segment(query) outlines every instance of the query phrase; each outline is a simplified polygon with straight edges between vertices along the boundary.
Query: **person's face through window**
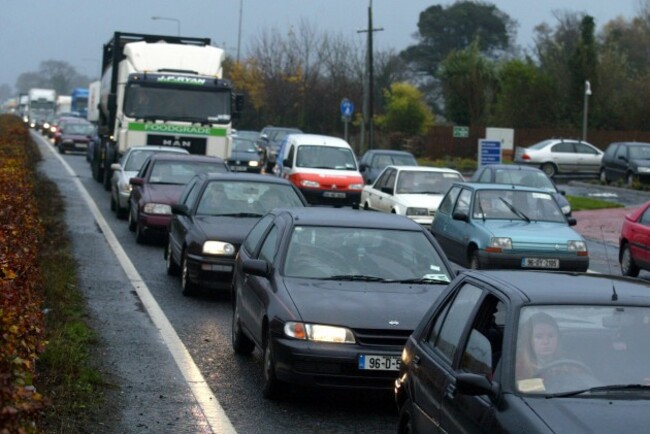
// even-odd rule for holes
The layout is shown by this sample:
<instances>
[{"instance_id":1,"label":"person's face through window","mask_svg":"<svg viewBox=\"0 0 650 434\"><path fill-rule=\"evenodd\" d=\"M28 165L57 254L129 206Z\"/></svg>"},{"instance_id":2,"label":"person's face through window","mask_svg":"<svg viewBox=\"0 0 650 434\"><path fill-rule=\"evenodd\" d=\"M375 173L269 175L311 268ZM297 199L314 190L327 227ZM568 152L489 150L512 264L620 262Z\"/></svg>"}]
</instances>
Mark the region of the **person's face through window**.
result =
<instances>
[{"instance_id":1,"label":"person's face through window","mask_svg":"<svg viewBox=\"0 0 650 434\"><path fill-rule=\"evenodd\" d=\"M539 323L534 326L532 334L532 345L535 356L540 360L547 360L553 357L557 349L558 339L558 332L551 324Z\"/></svg>"}]
</instances>

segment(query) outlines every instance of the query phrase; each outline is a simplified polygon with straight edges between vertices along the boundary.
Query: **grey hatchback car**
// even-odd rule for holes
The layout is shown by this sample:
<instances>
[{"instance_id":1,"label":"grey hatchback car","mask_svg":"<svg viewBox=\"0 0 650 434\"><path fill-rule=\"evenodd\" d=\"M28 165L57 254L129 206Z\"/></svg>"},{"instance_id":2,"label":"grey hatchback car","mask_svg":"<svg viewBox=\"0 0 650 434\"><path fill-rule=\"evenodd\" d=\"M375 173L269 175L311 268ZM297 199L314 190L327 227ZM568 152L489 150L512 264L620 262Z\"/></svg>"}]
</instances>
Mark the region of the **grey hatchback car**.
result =
<instances>
[{"instance_id":1,"label":"grey hatchback car","mask_svg":"<svg viewBox=\"0 0 650 434\"><path fill-rule=\"evenodd\" d=\"M609 145L606 150L602 160L600 175L600 181L607 184L613 181L622 180L629 186L633 185L637 181L642 181L646 182L650 181L650 143L636 142L617 142Z\"/></svg>"}]
</instances>

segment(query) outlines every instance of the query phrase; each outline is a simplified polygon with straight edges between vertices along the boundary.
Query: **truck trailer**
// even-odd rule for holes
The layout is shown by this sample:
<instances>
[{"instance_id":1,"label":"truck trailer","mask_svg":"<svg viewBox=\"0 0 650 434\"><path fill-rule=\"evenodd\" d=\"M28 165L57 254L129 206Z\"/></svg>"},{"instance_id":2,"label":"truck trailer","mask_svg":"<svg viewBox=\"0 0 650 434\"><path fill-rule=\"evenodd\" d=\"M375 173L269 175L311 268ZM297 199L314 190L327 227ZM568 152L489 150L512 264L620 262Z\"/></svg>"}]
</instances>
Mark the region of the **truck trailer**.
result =
<instances>
[{"instance_id":1,"label":"truck trailer","mask_svg":"<svg viewBox=\"0 0 650 434\"><path fill-rule=\"evenodd\" d=\"M100 143L92 159L93 177L109 190L111 175L110 167L130 146L157 145L186 148L192 154L216 156L227 160L231 152L231 121L241 110L242 98L234 95L230 81L223 79L224 50L210 45L210 39L115 32L113 36L103 47L102 74L100 89L98 129Z\"/></svg>"},{"instance_id":2,"label":"truck trailer","mask_svg":"<svg viewBox=\"0 0 650 434\"><path fill-rule=\"evenodd\" d=\"M88 88L75 88L71 93L71 111L78 113L80 117L85 118L87 117L89 94Z\"/></svg>"},{"instance_id":3,"label":"truck trailer","mask_svg":"<svg viewBox=\"0 0 650 434\"><path fill-rule=\"evenodd\" d=\"M31 88L28 92L28 111L27 115L30 128L41 130L49 128L49 123L53 120L55 113L56 93L54 89Z\"/></svg>"}]
</instances>

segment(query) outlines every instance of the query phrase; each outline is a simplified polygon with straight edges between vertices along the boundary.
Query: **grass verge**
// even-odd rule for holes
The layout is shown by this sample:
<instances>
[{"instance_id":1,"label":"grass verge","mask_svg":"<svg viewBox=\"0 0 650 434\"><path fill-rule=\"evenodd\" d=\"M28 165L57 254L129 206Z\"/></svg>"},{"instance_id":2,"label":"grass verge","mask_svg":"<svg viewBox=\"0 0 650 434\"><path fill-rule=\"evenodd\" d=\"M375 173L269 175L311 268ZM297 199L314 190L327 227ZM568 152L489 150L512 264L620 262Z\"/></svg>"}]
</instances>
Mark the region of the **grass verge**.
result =
<instances>
[{"instance_id":1,"label":"grass verge","mask_svg":"<svg viewBox=\"0 0 650 434\"><path fill-rule=\"evenodd\" d=\"M576 211L589 210L603 209L608 208L617 208L624 207L624 205L618 203L597 199L567 195L566 198L571 206L572 212Z\"/></svg>"}]
</instances>

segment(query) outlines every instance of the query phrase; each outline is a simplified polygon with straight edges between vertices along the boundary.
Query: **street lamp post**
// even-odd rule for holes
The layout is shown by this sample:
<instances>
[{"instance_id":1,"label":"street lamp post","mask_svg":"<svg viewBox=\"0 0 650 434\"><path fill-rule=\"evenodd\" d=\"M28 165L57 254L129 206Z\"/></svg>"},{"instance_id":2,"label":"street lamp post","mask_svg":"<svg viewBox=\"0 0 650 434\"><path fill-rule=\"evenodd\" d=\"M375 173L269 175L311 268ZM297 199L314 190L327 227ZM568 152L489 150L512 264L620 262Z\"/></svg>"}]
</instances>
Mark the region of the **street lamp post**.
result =
<instances>
[{"instance_id":1,"label":"street lamp post","mask_svg":"<svg viewBox=\"0 0 650 434\"><path fill-rule=\"evenodd\" d=\"M181 32L180 27L181 27L181 23L179 19L175 18L167 17L156 16L152 16L151 19L154 20L158 20L175 21L177 25L177 36L180 36Z\"/></svg>"},{"instance_id":2,"label":"street lamp post","mask_svg":"<svg viewBox=\"0 0 650 434\"><path fill-rule=\"evenodd\" d=\"M582 140L586 142L587 136L587 130L588 108L588 99L591 94L590 82L585 79L584 101L583 110L583 123Z\"/></svg>"},{"instance_id":3,"label":"street lamp post","mask_svg":"<svg viewBox=\"0 0 650 434\"><path fill-rule=\"evenodd\" d=\"M238 35L237 45L236 62L239 63L240 59L240 50L241 38L242 22L243 4L243 0L240 0L239 20Z\"/></svg>"}]
</instances>

